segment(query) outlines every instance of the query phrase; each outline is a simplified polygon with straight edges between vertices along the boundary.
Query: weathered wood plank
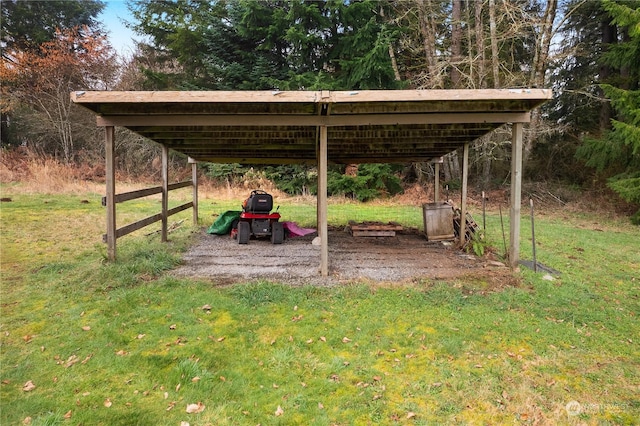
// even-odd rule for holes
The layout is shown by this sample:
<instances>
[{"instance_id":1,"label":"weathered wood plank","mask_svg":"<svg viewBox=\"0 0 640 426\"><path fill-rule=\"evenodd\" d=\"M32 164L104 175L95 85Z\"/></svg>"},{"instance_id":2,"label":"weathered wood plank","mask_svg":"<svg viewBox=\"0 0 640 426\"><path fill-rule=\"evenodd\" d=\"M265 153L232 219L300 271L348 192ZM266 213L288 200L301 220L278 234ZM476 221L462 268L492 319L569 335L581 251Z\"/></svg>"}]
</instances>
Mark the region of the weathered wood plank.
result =
<instances>
[{"instance_id":1,"label":"weathered wood plank","mask_svg":"<svg viewBox=\"0 0 640 426\"><path fill-rule=\"evenodd\" d=\"M355 237L392 237L396 235L395 231L370 230L369 230L352 230L351 235Z\"/></svg>"},{"instance_id":2,"label":"weathered wood plank","mask_svg":"<svg viewBox=\"0 0 640 426\"><path fill-rule=\"evenodd\" d=\"M189 202L172 208L167 211L167 216L171 216L175 214L193 207L194 206L193 202Z\"/></svg>"},{"instance_id":3,"label":"weathered wood plank","mask_svg":"<svg viewBox=\"0 0 640 426\"><path fill-rule=\"evenodd\" d=\"M275 103L281 102L292 103L348 103L371 102L449 101L498 100L537 100L542 99L547 100L552 98L552 91L548 89L527 89L465 89L443 90L373 90L351 91L196 91L77 91L71 92L71 100L76 103L90 104L95 103L138 103L142 102L151 103L233 103L252 102Z\"/></svg>"},{"instance_id":4,"label":"weathered wood plank","mask_svg":"<svg viewBox=\"0 0 640 426\"><path fill-rule=\"evenodd\" d=\"M220 114L208 115L146 115L142 116L134 115L119 115L97 116L97 126L121 126L125 127L144 126L243 126L248 123L261 126L278 126L282 125L305 126L369 126L392 125L431 124L485 123L500 123L515 122L526 123L530 121L530 112L496 112L438 113L416 114L395 114L390 112L386 114L359 114L336 116L288 115L270 115L266 114L252 115L235 114L231 115Z\"/></svg>"},{"instance_id":5,"label":"weathered wood plank","mask_svg":"<svg viewBox=\"0 0 640 426\"><path fill-rule=\"evenodd\" d=\"M124 226L116 230L115 233L116 238L119 238L135 231L158 221L162 220L162 215L163 214L159 213L143 219ZM107 234L103 234L103 241L107 242Z\"/></svg>"},{"instance_id":6,"label":"weathered wood plank","mask_svg":"<svg viewBox=\"0 0 640 426\"><path fill-rule=\"evenodd\" d=\"M162 193L162 186L157 186L159 187L154 187L131 191L115 195L114 199L115 203L120 203L157 194ZM169 184L169 191L186 187L192 186L192 181L185 181L176 183ZM102 205L105 206L107 205L107 198L105 195L102 199Z\"/></svg>"}]
</instances>

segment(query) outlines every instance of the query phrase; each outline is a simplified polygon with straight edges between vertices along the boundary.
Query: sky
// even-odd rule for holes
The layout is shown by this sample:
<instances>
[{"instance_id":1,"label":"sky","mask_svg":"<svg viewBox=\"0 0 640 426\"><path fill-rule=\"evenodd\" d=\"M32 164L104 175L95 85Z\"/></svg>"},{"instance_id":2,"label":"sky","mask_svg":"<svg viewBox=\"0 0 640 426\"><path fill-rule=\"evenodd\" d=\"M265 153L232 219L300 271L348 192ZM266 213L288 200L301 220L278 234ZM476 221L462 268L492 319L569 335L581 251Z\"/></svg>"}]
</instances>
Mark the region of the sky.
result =
<instances>
[{"instance_id":1,"label":"sky","mask_svg":"<svg viewBox=\"0 0 640 426\"><path fill-rule=\"evenodd\" d=\"M97 18L104 23L105 28L108 32L109 41L116 51L122 56L129 56L133 53L135 45L132 39L138 39L132 31L125 27L122 20L131 20L130 14L125 0L103 0L105 4L104 10Z\"/></svg>"}]
</instances>

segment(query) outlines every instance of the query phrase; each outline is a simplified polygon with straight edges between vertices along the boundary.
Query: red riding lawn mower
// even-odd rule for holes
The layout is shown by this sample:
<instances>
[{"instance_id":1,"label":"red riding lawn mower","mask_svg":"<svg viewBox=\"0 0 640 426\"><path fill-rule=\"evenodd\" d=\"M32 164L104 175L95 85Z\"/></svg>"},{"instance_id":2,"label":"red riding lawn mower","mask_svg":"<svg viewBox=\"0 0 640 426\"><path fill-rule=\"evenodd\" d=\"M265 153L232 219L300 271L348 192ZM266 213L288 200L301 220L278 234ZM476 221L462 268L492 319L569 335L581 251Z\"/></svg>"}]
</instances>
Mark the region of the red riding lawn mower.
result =
<instances>
[{"instance_id":1,"label":"red riding lawn mower","mask_svg":"<svg viewBox=\"0 0 640 426\"><path fill-rule=\"evenodd\" d=\"M256 238L269 236L273 244L281 244L284 239L284 230L283 223L279 222L280 216L279 212L270 213L273 206L273 199L271 195L261 190L253 190L249 198L245 200L242 207L242 211L238 220L237 227L232 228L231 235L234 239L237 239L239 244L248 244L252 235Z\"/></svg>"}]
</instances>

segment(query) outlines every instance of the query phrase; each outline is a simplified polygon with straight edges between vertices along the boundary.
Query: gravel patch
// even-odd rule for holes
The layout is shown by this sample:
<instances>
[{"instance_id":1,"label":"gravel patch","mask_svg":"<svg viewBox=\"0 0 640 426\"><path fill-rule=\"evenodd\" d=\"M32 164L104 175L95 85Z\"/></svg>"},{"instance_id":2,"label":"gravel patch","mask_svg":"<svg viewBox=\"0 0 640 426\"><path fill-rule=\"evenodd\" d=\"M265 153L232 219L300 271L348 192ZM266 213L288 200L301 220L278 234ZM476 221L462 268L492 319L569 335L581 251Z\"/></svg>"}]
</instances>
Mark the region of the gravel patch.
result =
<instances>
[{"instance_id":1,"label":"gravel patch","mask_svg":"<svg viewBox=\"0 0 640 426\"><path fill-rule=\"evenodd\" d=\"M309 236L285 239L284 244L274 245L267 239L251 239L248 245L241 245L228 236L202 234L184 256L182 265L173 272L177 276L212 280L218 284L264 280L294 284L329 285L347 281L365 280L377 282L397 282L420 279L451 279L463 276L485 274L495 276L496 272L510 276L510 269L460 251L449 245L438 242L428 242L422 234L415 232L402 232L393 237L354 237L342 230L329 230L329 277L320 277L320 247L312 244L315 233Z\"/></svg>"}]
</instances>

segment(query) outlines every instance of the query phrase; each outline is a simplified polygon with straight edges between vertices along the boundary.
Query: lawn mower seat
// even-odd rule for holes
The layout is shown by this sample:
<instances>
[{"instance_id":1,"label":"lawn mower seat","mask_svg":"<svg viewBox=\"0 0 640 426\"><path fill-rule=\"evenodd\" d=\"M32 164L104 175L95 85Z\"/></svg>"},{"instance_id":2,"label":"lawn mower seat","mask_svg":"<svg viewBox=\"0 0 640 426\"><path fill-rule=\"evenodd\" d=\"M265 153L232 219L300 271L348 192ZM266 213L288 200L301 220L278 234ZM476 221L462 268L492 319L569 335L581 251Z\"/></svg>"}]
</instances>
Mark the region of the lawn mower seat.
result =
<instances>
[{"instance_id":1,"label":"lawn mower seat","mask_svg":"<svg viewBox=\"0 0 640 426\"><path fill-rule=\"evenodd\" d=\"M243 211L251 213L264 213L269 214L273 207L273 200L272 196L264 191L260 190L253 190L251 193L249 198L244 201L243 206Z\"/></svg>"}]
</instances>

